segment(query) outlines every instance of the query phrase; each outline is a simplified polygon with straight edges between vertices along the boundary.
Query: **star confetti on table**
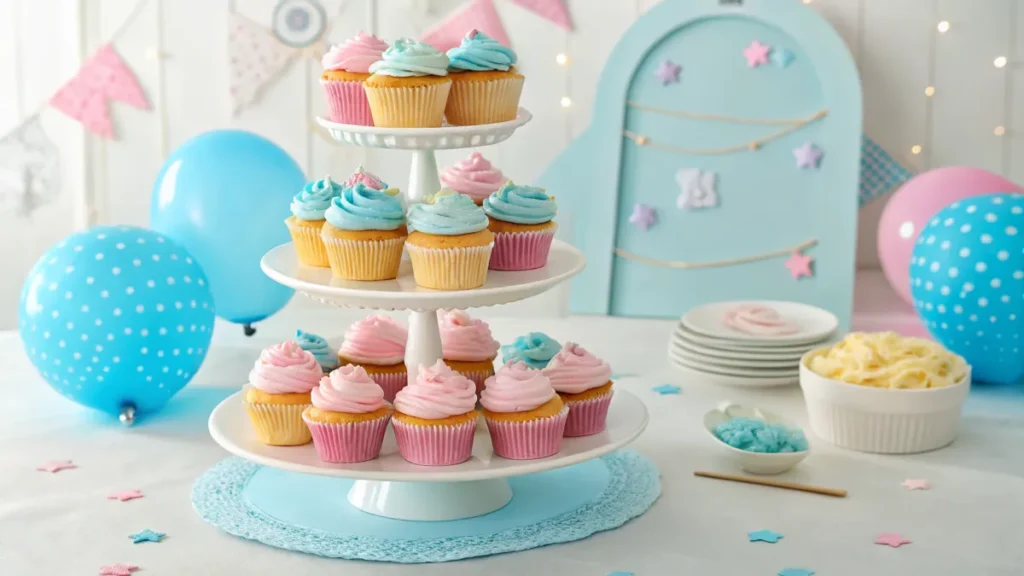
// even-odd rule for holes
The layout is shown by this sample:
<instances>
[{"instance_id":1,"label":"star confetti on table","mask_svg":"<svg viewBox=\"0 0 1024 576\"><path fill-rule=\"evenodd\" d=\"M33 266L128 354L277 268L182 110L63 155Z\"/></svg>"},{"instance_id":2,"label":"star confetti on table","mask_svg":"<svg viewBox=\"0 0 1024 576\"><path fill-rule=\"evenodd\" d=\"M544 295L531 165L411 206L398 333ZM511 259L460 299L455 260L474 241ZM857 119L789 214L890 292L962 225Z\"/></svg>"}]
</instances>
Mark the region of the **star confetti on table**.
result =
<instances>
[{"instance_id":1,"label":"star confetti on table","mask_svg":"<svg viewBox=\"0 0 1024 576\"><path fill-rule=\"evenodd\" d=\"M629 218L629 222L637 226L646 232L649 228L657 222L657 217L655 208L646 204L638 203L634 205L633 211Z\"/></svg>"},{"instance_id":2,"label":"star confetti on table","mask_svg":"<svg viewBox=\"0 0 1024 576\"><path fill-rule=\"evenodd\" d=\"M716 187L717 183L717 173L695 169L684 169L677 170L676 181L681 190L676 202L677 208L691 210L717 207L719 203Z\"/></svg>"},{"instance_id":3,"label":"star confetti on table","mask_svg":"<svg viewBox=\"0 0 1024 576\"><path fill-rule=\"evenodd\" d=\"M680 82L679 76L681 71L681 66L675 63L670 60L666 59L659 66L655 72L655 76L660 80L663 86Z\"/></svg>"},{"instance_id":4,"label":"star confetti on table","mask_svg":"<svg viewBox=\"0 0 1024 576\"><path fill-rule=\"evenodd\" d=\"M144 497L144 494L139 490L135 489L133 490L128 490L115 493L108 495L106 499L114 500L118 500L123 502Z\"/></svg>"},{"instance_id":5,"label":"star confetti on table","mask_svg":"<svg viewBox=\"0 0 1024 576\"><path fill-rule=\"evenodd\" d=\"M800 568L785 568L779 572L778 571L778 576L812 576L816 572L808 569Z\"/></svg>"},{"instance_id":6,"label":"star confetti on table","mask_svg":"<svg viewBox=\"0 0 1024 576\"><path fill-rule=\"evenodd\" d=\"M681 387L669 384L662 384L651 389L660 395L677 395L681 394Z\"/></svg>"},{"instance_id":7,"label":"star confetti on table","mask_svg":"<svg viewBox=\"0 0 1024 576\"><path fill-rule=\"evenodd\" d=\"M795 55L790 51L784 48L773 48L770 57L773 64L780 68L785 68L795 60Z\"/></svg>"},{"instance_id":8,"label":"star confetti on table","mask_svg":"<svg viewBox=\"0 0 1024 576\"><path fill-rule=\"evenodd\" d=\"M805 142L802 146L795 148L793 152L796 159L797 167L803 169L818 169L823 153L820 149L811 142Z\"/></svg>"},{"instance_id":9,"label":"star confetti on table","mask_svg":"<svg viewBox=\"0 0 1024 576\"><path fill-rule=\"evenodd\" d=\"M153 542L158 543L167 535L147 529L142 530L142 531L129 535L135 545L136 544L146 542Z\"/></svg>"},{"instance_id":10,"label":"star confetti on table","mask_svg":"<svg viewBox=\"0 0 1024 576\"><path fill-rule=\"evenodd\" d=\"M912 541L897 533L881 533L875 538L874 543L880 545L884 545L897 548L903 545L911 543Z\"/></svg>"},{"instance_id":11,"label":"star confetti on table","mask_svg":"<svg viewBox=\"0 0 1024 576\"><path fill-rule=\"evenodd\" d=\"M908 479L910 478L904 480L900 485L909 490L929 490L931 487L930 483L926 480L922 479Z\"/></svg>"},{"instance_id":12,"label":"star confetti on table","mask_svg":"<svg viewBox=\"0 0 1024 576\"><path fill-rule=\"evenodd\" d=\"M758 530L758 531L747 532L749 542L764 542L774 544L780 539L784 537L784 535L770 530Z\"/></svg>"},{"instance_id":13,"label":"star confetti on table","mask_svg":"<svg viewBox=\"0 0 1024 576\"><path fill-rule=\"evenodd\" d=\"M793 279L798 279L803 276L812 277L813 273L810 266L813 262L813 258L808 255L804 255L796 250L785 262L785 266L790 272Z\"/></svg>"},{"instance_id":14,"label":"star confetti on table","mask_svg":"<svg viewBox=\"0 0 1024 576\"><path fill-rule=\"evenodd\" d=\"M131 576L131 574L139 569L139 567L134 565L121 563L116 563L109 566L101 566L99 574L101 576Z\"/></svg>"},{"instance_id":15,"label":"star confetti on table","mask_svg":"<svg viewBox=\"0 0 1024 576\"><path fill-rule=\"evenodd\" d=\"M755 39L748 47L743 50L743 54L747 61L748 67L755 68L768 63L768 58L771 47L767 45L762 44Z\"/></svg>"},{"instance_id":16,"label":"star confetti on table","mask_svg":"<svg viewBox=\"0 0 1024 576\"><path fill-rule=\"evenodd\" d=\"M36 467L36 471L43 471L53 473L59 472L63 470L74 469L78 468L71 460L63 460L61 461L49 461Z\"/></svg>"}]
</instances>

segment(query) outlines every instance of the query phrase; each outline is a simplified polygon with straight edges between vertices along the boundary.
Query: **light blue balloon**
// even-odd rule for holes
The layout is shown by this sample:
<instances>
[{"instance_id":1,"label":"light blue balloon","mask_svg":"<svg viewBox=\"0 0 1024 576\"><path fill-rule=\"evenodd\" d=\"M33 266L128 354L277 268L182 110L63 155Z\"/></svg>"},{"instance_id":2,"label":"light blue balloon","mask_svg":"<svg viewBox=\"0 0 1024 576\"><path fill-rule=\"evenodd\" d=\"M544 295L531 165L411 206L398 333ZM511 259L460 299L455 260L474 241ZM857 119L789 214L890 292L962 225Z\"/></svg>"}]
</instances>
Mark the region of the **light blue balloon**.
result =
<instances>
[{"instance_id":1,"label":"light blue balloon","mask_svg":"<svg viewBox=\"0 0 1024 576\"><path fill-rule=\"evenodd\" d=\"M937 213L922 231L913 249L910 267L910 287L917 312L934 338L949 349L964 357L972 367L973 378L980 382L1013 383L1024 377L1024 194L999 193L971 198L952 203Z\"/></svg>"},{"instance_id":2,"label":"light blue balloon","mask_svg":"<svg viewBox=\"0 0 1024 576\"><path fill-rule=\"evenodd\" d=\"M214 327L214 303L208 280L201 266L184 247L159 233L131 226L104 226L71 235L46 252L27 275L19 303L19 331L28 356L43 377L56 391L76 402L116 416L127 403L133 405L139 415L158 410L193 377L206 356Z\"/></svg>"},{"instance_id":3,"label":"light blue balloon","mask_svg":"<svg viewBox=\"0 0 1024 576\"><path fill-rule=\"evenodd\" d=\"M292 296L293 291L269 279L260 269L259 262L271 248L290 241L290 235L284 222L290 214L289 203L305 184L305 177L301 169L285 151L271 141L252 133L235 130L219 130L201 134L184 143L166 160L153 189L151 212L152 228L178 241L194 254L209 276L219 316L234 323L249 324L266 318L280 310Z\"/></svg>"}]
</instances>

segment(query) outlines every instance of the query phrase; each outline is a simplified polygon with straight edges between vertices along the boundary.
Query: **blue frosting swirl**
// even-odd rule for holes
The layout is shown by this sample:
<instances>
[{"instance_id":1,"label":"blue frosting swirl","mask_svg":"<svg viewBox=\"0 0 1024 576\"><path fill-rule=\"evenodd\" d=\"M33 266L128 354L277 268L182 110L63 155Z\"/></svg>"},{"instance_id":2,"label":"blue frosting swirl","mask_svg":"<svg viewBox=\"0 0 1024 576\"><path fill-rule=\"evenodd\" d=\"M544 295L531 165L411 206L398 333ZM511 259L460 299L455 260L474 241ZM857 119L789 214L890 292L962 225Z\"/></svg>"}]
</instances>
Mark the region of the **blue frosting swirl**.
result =
<instances>
[{"instance_id":1,"label":"blue frosting swirl","mask_svg":"<svg viewBox=\"0 0 1024 576\"><path fill-rule=\"evenodd\" d=\"M301 192L294 197L290 207L291 213L300 220L310 221L323 220L333 198L337 197L342 192L342 186L332 181L329 176L325 178L306 184Z\"/></svg>"},{"instance_id":2,"label":"blue frosting swirl","mask_svg":"<svg viewBox=\"0 0 1024 576\"><path fill-rule=\"evenodd\" d=\"M474 203L469 196L453 192L449 190L443 190L424 203L418 203L411 206L408 212L408 227L412 230L428 234L443 235L459 235L477 232L488 227L488 220L482 209Z\"/></svg>"},{"instance_id":3,"label":"blue frosting swirl","mask_svg":"<svg viewBox=\"0 0 1024 576\"><path fill-rule=\"evenodd\" d=\"M339 362L336 354L325 339L315 334L297 330L295 340L302 349L312 354L323 369L329 371L338 367Z\"/></svg>"},{"instance_id":4,"label":"blue frosting swirl","mask_svg":"<svg viewBox=\"0 0 1024 576\"><path fill-rule=\"evenodd\" d=\"M502 363L521 361L527 364L530 368L539 369L545 368L553 357L561 350L562 346L555 340L543 333L537 332L532 332L524 336L517 337L511 345L501 346Z\"/></svg>"},{"instance_id":5,"label":"blue frosting swirl","mask_svg":"<svg viewBox=\"0 0 1024 576\"><path fill-rule=\"evenodd\" d=\"M446 76L449 60L447 56L428 44L404 38L398 40L382 54L381 60L374 62L369 69L370 73L396 77L429 76L427 75Z\"/></svg>"},{"instance_id":6,"label":"blue frosting swirl","mask_svg":"<svg viewBox=\"0 0 1024 576\"><path fill-rule=\"evenodd\" d=\"M768 453L787 453L804 451L808 449L808 443L802 431L789 429L781 425L775 424L769 424L764 421L741 417L728 420L716 426L713 432L717 438L732 447L749 452Z\"/></svg>"},{"instance_id":7,"label":"blue frosting swirl","mask_svg":"<svg viewBox=\"0 0 1024 576\"><path fill-rule=\"evenodd\" d=\"M326 212L325 217L328 223L336 228L344 230L396 230L404 224L404 214L400 201L390 194L377 190L359 182L353 186L344 188L339 196L333 199L330 207Z\"/></svg>"},{"instance_id":8,"label":"blue frosting swirl","mask_svg":"<svg viewBox=\"0 0 1024 576\"><path fill-rule=\"evenodd\" d=\"M530 225L548 222L553 219L557 211L557 205L548 195L544 189L530 186L518 186L509 181L503 187L486 198L483 203L483 209L487 215L497 220L518 224Z\"/></svg>"},{"instance_id":9,"label":"blue frosting swirl","mask_svg":"<svg viewBox=\"0 0 1024 576\"><path fill-rule=\"evenodd\" d=\"M517 61L517 54L510 48L503 45L479 31L471 30L463 39L460 45L447 51L447 55L450 61L449 69L456 70L481 71L493 70L508 71Z\"/></svg>"}]
</instances>

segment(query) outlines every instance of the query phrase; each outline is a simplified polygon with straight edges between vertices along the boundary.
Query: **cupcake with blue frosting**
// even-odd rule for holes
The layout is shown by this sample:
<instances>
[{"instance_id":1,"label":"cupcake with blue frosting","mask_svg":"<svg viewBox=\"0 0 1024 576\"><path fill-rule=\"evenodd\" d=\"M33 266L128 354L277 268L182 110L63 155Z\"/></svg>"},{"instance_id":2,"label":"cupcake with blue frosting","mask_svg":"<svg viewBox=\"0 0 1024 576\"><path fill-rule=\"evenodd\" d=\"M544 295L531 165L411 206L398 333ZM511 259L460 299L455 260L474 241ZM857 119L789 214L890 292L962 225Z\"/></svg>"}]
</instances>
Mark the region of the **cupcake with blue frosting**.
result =
<instances>
[{"instance_id":1,"label":"cupcake with blue frosting","mask_svg":"<svg viewBox=\"0 0 1024 576\"><path fill-rule=\"evenodd\" d=\"M519 186L510 181L483 201L482 207L489 220L489 228L494 235L495 243L489 266L494 270L530 270L545 266L557 226L553 219L557 211L556 202L542 188L530 186Z\"/></svg>"},{"instance_id":2,"label":"cupcake with blue frosting","mask_svg":"<svg viewBox=\"0 0 1024 576\"><path fill-rule=\"evenodd\" d=\"M331 348L327 340L316 334L305 332L301 330L297 330L294 340L299 345L301 349L312 354L326 374L338 367L339 363L336 351Z\"/></svg>"},{"instance_id":3,"label":"cupcake with blue frosting","mask_svg":"<svg viewBox=\"0 0 1024 576\"><path fill-rule=\"evenodd\" d=\"M451 91L446 104L445 113L448 122L453 125L471 125L495 123L513 120L517 117L519 102L525 78L516 71L517 55L510 47L504 45L474 28L468 32L459 45L447 51L449 75L452 81Z\"/></svg>"},{"instance_id":4,"label":"cupcake with blue frosting","mask_svg":"<svg viewBox=\"0 0 1024 576\"><path fill-rule=\"evenodd\" d=\"M476 288L485 283L491 253L495 237L488 229L488 218L481 208L468 196L444 189L409 208L407 221L410 232L406 245L410 258L416 283L422 287L443 290L462 290Z\"/></svg>"},{"instance_id":5,"label":"cupcake with blue frosting","mask_svg":"<svg viewBox=\"0 0 1024 576\"><path fill-rule=\"evenodd\" d=\"M404 212L399 200L391 193L374 189L361 181L352 186L344 188L339 196L335 197L326 211L321 235L334 276L345 280L375 281L397 278L404 243L407 235Z\"/></svg>"},{"instance_id":6,"label":"cupcake with blue frosting","mask_svg":"<svg viewBox=\"0 0 1024 576\"><path fill-rule=\"evenodd\" d=\"M544 333L532 332L526 335L517 337L512 344L501 346L502 364L507 364L517 362L523 362L530 368L538 370L544 369L555 355L562 349L561 344Z\"/></svg>"},{"instance_id":7,"label":"cupcake with blue frosting","mask_svg":"<svg viewBox=\"0 0 1024 576\"><path fill-rule=\"evenodd\" d=\"M340 194L342 187L329 177L308 183L293 199L290 205L291 215L285 222L291 234L298 258L303 265L318 267L329 267L326 249L321 239L321 230L325 220L325 214L334 198Z\"/></svg>"},{"instance_id":8,"label":"cupcake with blue frosting","mask_svg":"<svg viewBox=\"0 0 1024 576\"><path fill-rule=\"evenodd\" d=\"M449 58L444 54L426 43L404 38L398 40L382 54L381 59L373 63L369 69L371 76L365 80L363 86L367 96L374 125L380 127L441 127L452 81L448 76Z\"/></svg>"}]
</instances>

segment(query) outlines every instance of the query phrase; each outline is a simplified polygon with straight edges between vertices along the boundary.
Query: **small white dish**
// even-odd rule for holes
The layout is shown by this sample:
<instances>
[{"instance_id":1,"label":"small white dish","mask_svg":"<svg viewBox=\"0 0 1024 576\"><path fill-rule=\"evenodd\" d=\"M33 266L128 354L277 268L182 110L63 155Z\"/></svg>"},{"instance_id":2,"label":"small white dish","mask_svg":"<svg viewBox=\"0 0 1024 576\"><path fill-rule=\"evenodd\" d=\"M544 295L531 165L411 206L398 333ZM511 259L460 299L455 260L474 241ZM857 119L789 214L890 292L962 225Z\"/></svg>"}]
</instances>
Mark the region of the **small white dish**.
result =
<instances>
[{"instance_id":1,"label":"small white dish","mask_svg":"<svg viewBox=\"0 0 1024 576\"><path fill-rule=\"evenodd\" d=\"M792 422L770 411L747 407L726 401L704 415L703 421L705 429L724 454L746 472L761 475L773 475L782 473L791 469L807 457L809 450L787 453L761 453L744 451L730 446L718 438L714 433L714 429L720 424L732 419L741 417L762 420L770 424L781 425L794 430L800 430Z\"/></svg>"},{"instance_id":2,"label":"small white dish","mask_svg":"<svg viewBox=\"0 0 1024 576\"><path fill-rule=\"evenodd\" d=\"M810 343L824 338L832 334L838 327L838 319L834 314L811 305L795 302L765 300L767 301L732 301L711 303L692 309L681 318L682 325L690 331L709 337L752 344L757 343L765 345ZM774 336L754 335L739 331L725 324L723 320L727 311L743 305L763 306L775 309L781 317L794 323L799 329L796 333Z\"/></svg>"}]
</instances>

